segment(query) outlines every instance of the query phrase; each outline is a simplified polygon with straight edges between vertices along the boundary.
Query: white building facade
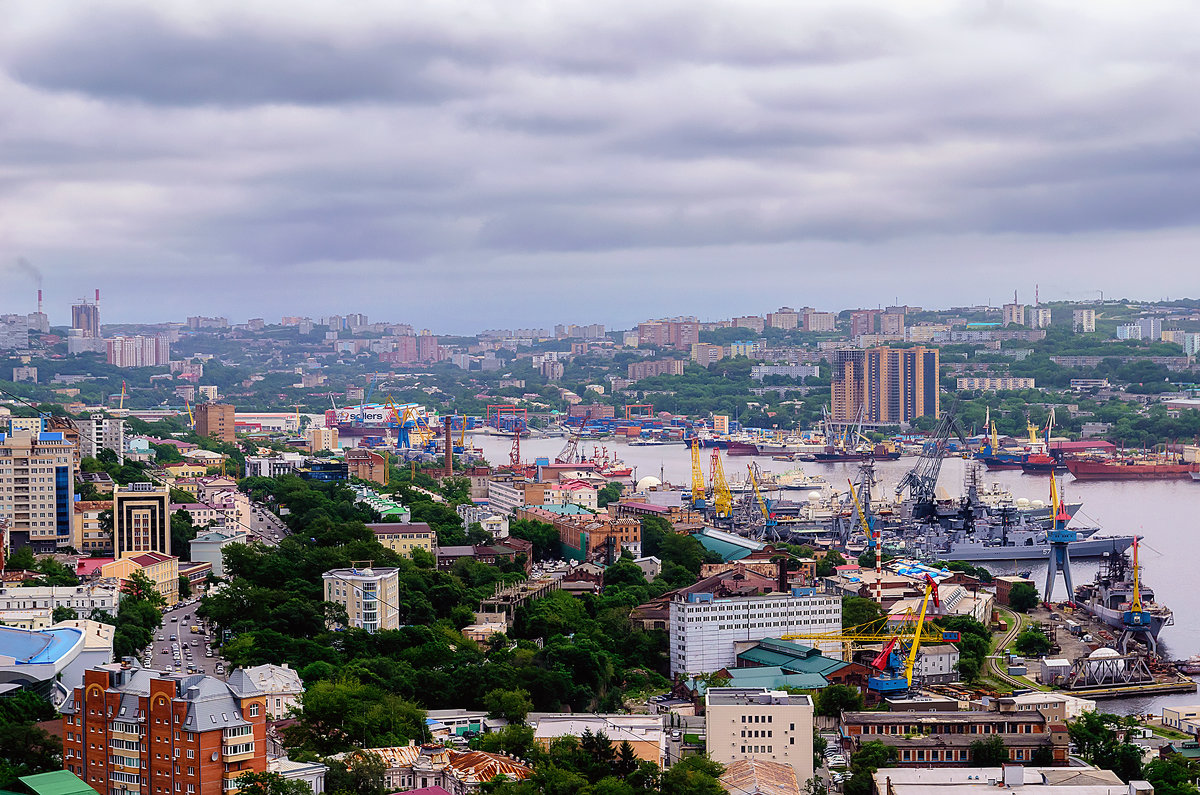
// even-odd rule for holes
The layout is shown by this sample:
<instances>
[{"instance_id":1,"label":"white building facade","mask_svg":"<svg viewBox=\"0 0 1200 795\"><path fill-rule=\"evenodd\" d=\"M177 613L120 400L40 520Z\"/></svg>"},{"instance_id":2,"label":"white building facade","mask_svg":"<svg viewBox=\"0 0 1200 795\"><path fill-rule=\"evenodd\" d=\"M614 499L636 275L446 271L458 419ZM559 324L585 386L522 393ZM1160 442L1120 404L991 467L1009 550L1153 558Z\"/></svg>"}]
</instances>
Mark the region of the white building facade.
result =
<instances>
[{"instance_id":1,"label":"white building facade","mask_svg":"<svg viewBox=\"0 0 1200 795\"><path fill-rule=\"evenodd\" d=\"M810 696L758 688L708 688L705 695L706 750L713 761L724 764L743 759L763 760L792 766L798 781L808 781L814 774L813 744L814 706Z\"/></svg>"},{"instance_id":2,"label":"white building facade","mask_svg":"<svg viewBox=\"0 0 1200 795\"><path fill-rule=\"evenodd\" d=\"M811 634L841 631L842 606L840 597L821 594L806 588L783 593L714 598L712 594L696 593L678 596L670 602L669 615L671 675L710 673L735 664L734 642L780 637L791 634ZM841 648L835 644L814 644L826 652L837 653Z\"/></svg>"}]
</instances>

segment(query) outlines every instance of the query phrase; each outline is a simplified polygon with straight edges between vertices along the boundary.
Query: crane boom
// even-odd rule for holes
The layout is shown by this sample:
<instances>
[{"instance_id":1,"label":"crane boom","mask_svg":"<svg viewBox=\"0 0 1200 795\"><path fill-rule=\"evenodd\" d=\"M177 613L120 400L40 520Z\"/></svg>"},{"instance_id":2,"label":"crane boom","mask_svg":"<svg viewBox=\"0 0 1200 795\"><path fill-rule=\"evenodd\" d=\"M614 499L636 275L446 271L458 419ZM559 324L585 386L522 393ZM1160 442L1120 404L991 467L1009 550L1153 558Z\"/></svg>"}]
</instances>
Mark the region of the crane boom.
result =
<instances>
[{"instance_id":1,"label":"crane boom","mask_svg":"<svg viewBox=\"0 0 1200 795\"><path fill-rule=\"evenodd\" d=\"M953 433L966 448L966 437L957 418L959 402L957 398L942 416L930 440L925 443L917 463L900 480L895 489L897 495L902 494L907 488L913 501L913 518L917 520L927 519L935 514L936 487L943 459L949 446L950 437Z\"/></svg>"},{"instance_id":2,"label":"crane boom","mask_svg":"<svg viewBox=\"0 0 1200 795\"><path fill-rule=\"evenodd\" d=\"M748 467L748 474L751 485L762 514L764 520L769 526L772 522L768 507L760 491L754 465L750 464Z\"/></svg>"},{"instance_id":3,"label":"crane boom","mask_svg":"<svg viewBox=\"0 0 1200 795\"><path fill-rule=\"evenodd\" d=\"M927 583L924 597L906 662L905 669L905 678L911 688L913 678L913 674L928 605L931 594L935 594L937 589L936 581L927 575Z\"/></svg>"},{"instance_id":4,"label":"crane boom","mask_svg":"<svg viewBox=\"0 0 1200 795\"><path fill-rule=\"evenodd\" d=\"M715 509L718 516L723 517L729 517L732 513L732 495L725 476L718 448L714 448L710 463L710 477L712 481Z\"/></svg>"},{"instance_id":5,"label":"crane boom","mask_svg":"<svg viewBox=\"0 0 1200 795\"><path fill-rule=\"evenodd\" d=\"M706 495L705 482L701 463L699 441L693 438L691 449L691 469L692 489L691 500L693 507L702 509Z\"/></svg>"}]
</instances>

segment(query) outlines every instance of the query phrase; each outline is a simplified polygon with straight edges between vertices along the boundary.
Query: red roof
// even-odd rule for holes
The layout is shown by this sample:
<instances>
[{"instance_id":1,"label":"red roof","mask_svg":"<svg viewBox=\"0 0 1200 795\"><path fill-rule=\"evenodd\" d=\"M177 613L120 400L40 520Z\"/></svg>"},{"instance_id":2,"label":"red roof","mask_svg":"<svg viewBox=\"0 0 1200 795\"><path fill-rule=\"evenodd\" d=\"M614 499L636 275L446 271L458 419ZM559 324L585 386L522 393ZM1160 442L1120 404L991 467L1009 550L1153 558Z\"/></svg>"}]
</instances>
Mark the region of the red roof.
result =
<instances>
[{"instance_id":1,"label":"red roof","mask_svg":"<svg viewBox=\"0 0 1200 795\"><path fill-rule=\"evenodd\" d=\"M76 576L91 576L99 573L102 566L111 562L115 559L114 558L80 558L77 563L76 568Z\"/></svg>"},{"instance_id":2,"label":"red roof","mask_svg":"<svg viewBox=\"0 0 1200 795\"><path fill-rule=\"evenodd\" d=\"M177 558L157 552L148 552L131 559L140 566L146 567L154 565Z\"/></svg>"}]
</instances>

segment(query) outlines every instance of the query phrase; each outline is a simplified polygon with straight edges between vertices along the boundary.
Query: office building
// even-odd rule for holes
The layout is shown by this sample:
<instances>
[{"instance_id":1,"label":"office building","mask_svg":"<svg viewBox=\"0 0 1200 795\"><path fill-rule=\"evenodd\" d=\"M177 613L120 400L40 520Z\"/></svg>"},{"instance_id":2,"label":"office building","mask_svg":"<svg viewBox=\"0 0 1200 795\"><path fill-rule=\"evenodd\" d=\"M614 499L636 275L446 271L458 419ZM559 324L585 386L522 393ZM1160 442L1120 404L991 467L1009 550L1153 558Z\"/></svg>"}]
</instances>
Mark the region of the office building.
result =
<instances>
[{"instance_id":1,"label":"office building","mask_svg":"<svg viewBox=\"0 0 1200 795\"><path fill-rule=\"evenodd\" d=\"M161 334L154 336L119 336L106 340L107 363L122 368L168 366L170 362L169 336Z\"/></svg>"},{"instance_id":2,"label":"office building","mask_svg":"<svg viewBox=\"0 0 1200 795\"><path fill-rule=\"evenodd\" d=\"M821 594L809 588L799 588L786 592L772 592L749 595L721 595L694 590L695 585L685 593L677 593L669 603L669 646L671 675L711 673L736 664L735 643L780 637L785 635L835 632L841 629L842 603L840 597ZM832 645L822 651L838 651L839 647ZM719 577L713 577L714 585Z\"/></svg>"},{"instance_id":3,"label":"office building","mask_svg":"<svg viewBox=\"0 0 1200 795\"><path fill-rule=\"evenodd\" d=\"M1074 333L1091 333L1095 332L1095 325L1096 313L1094 309L1075 309L1072 314L1072 325Z\"/></svg>"},{"instance_id":4,"label":"office building","mask_svg":"<svg viewBox=\"0 0 1200 795\"><path fill-rule=\"evenodd\" d=\"M77 470L76 447L60 432L18 431L12 434L0 433L0 522L8 521L9 544L14 548L30 545L35 553L52 553L71 545L74 521L74 486Z\"/></svg>"},{"instance_id":5,"label":"office building","mask_svg":"<svg viewBox=\"0 0 1200 795\"><path fill-rule=\"evenodd\" d=\"M236 780L245 773L266 771L266 708L264 694L245 678L227 682L206 675L170 676L141 668L132 663L102 665L85 672L82 685L75 688L62 707L63 767L84 779L97 792L119 795L142 793L157 795L219 795L237 789Z\"/></svg>"},{"instance_id":6,"label":"office building","mask_svg":"<svg viewBox=\"0 0 1200 795\"><path fill-rule=\"evenodd\" d=\"M195 431L198 436L204 437L211 436L221 441L232 443L236 443L235 426L235 409L231 404L207 403L194 407Z\"/></svg>"},{"instance_id":7,"label":"office building","mask_svg":"<svg viewBox=\"0 0 1200 795\"><path fill-rule=\"evenodd\" d=\"M171 555L171 549L169 487L148 483L133 483L126 486L115 487L113 494L113 534L116 557L120 558L140 555L149 552L155 552Z\"/></svg>"},{"instance_id":8,"label":"office building","mask_svg":"<svg viewBox=\"0 0 1200 795\"><path fill-rule=\"evenodd\" d=\"M369 632L399 629L398 592L398 568L372 568L368 566L329 570L322 575L326 600L343 606L347 614L349 627L364 629Z\"/></svg>"},{"instance_id":9,"label":"office building","mask_svg":"<svg viewBox=\"0 0 1200 795\"><path fill-rule=\"evenodd\" d=\"M108 449L116 454L118 463L125 465L125 420L111 417L94 417L89 419L77 420L75 423L79 430L80 455L84 457L96 458L102 449Z\"/></svg>"},{"instance_id":10,"label":"office building","mask_svg":"<svg viewBox=\"0 0 1200 795\"><path fill-rule=\"evenodd\" d=\"M813 756L814 706L810 695L792 695L785 691L774 691L763 688L710 687L705 694L706 749L711 759L724 765L741 760L762 760L792 766L799 781L808 781L814 774Z\"/></svg>"},{"instance_id":11,"label":"office building","mask_svg":"<svg viewBox=\"0 0 1200 795\"><path fill-rule=\"evenodd\" d=\"M877 347L865 350L846 349L834 351L832 355L833 378L832 391L833 417L835 422L852 423L862 418L865 422L883 424L906 424L921 416L940 416L939 350L917 346L910 348Z\"/></svg>"}]
</instances>

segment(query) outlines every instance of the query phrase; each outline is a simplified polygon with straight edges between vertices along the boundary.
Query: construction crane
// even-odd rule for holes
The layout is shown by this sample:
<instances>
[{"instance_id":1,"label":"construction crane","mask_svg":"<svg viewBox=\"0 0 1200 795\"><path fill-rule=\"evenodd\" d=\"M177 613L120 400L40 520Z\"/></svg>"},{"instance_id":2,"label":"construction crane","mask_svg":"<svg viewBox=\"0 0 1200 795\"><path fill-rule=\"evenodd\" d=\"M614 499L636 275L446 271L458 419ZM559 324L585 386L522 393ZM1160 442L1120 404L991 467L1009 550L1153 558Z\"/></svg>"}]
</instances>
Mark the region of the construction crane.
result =
<instances>
[{"instance_id":1,"label":"construction crane","mask_svg":"<svg viewBox=\"0 0 1200 795\"><path fill-rule=\"evenodd\" d=\"M927 521L936 518L936 487L943 459L949 446L951 434L955 435L966 449L967 445L965 435L957 418L959 401L956 397L951 406L942 416L932 436L924 445L918 461L900 480L895 489L898 496L908 489L913 502L912 517L914 521Z\"/></svg>"},{"instance_id":2,"label":"construction crane","mask_svg":"<svg viewBox=\"0 0 1200 795\"><path fill-rule=\"evenodd\" d=\"M126 383L123 379L122 386L122 390L120 395L119 406L119 410L123 411L123 407L124 401L126 394Z\"/></svg>"},{"instance_id":3,"label":"construction crane","mask_svg":"<svg viewBox=\"0 0 1200 795\"><path fill-rule=\"evenodd\" d=\"M194 429L195 427L195 422L193 413L189 402L185 396L185 406L187 410L189 418L189 428Z\"/></svg>"},{"instance_id":4,"label":"construction crane","mask_svg":"<svg viewBox=\"0 0 1200 795\"><path fill-rule=\"evenodd\" d=\"M725 476L718 448L714 448L710 461L710 477L712 488L715 512L718 518L728 518L732 516L732 495Z\"/></svg>"},{"instance_id":5,"label":"construction crane","mask_svg":"<svg viewBox=\"0 0 1200 795\"><path fill-rule=\"evenodd\" d=\"M701 461L699 443L698 439L693 439L691 447L691 471L692 481L691 504L694 510L704 512L707 494Z\"/></svg>"},{"instance_id":6,"label":"construction crane","mask_svg":"<svg viewBox=\"0 0 1200 795\"><path fill-rule=\"evenodd\" d=\"M755 464L748 464L748 476L753 492L758 504L764 520L765 526L768 530L776 526L777 522L770 513L768 505L760 492Z\"/></svg>"},{"instance_id":7,"label":"construction crane","mask_svg":"<svg viewBox=\"0 0 1200 795\"><path fill-rule=\"evenodd\" d=\"M582 436L583 424L581 423L578 429L571 431L563 448L556 458L556 463L563 464L567 464L576 463L578 445Z\"/></svg>"}]
</instances>

